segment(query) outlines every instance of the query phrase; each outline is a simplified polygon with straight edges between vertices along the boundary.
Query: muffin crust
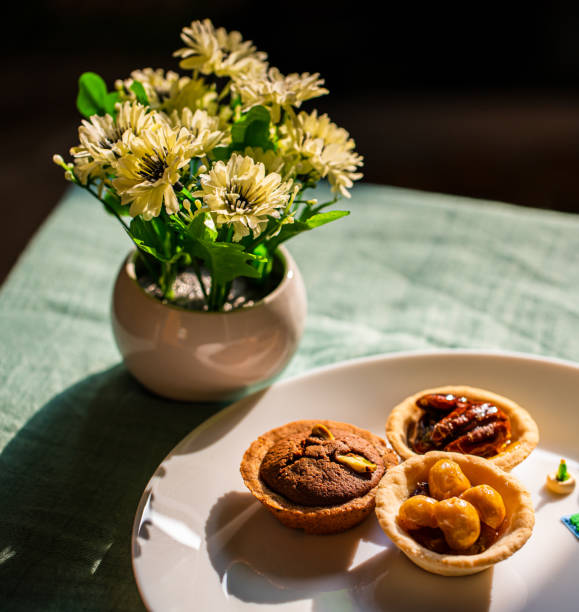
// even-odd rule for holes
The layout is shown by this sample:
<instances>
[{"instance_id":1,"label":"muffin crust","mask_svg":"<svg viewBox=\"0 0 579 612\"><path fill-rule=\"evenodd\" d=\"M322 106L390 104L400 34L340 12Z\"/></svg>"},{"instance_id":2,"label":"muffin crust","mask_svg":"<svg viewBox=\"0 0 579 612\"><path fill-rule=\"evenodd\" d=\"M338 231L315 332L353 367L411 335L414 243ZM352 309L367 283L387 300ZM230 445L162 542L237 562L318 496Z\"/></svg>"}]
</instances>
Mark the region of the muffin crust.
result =
<instances>
[{"instance_id":1,"label":"muffin crust","mask_svg":"<svg viewBox=\"0 0 579 612\"><path fill-rule=\"evenodd\" d=\"M241 474L248 489L280 522L289 527L303 529L306 533L319 534L327 534L343 531L359 523L374 510L375 487L371 488L368 492L361 496L355 497L346 502L330 505L308 505L294 502L271 488L260 475L261 465L268 452L276 443L296 435L304 439L308 437L314 427L320 424L328 428L332 433L343 432L359 437L373 447L380 458L376 465L382 465L384 470L398 463L398 458L382 439L367 431L350 424L324 420L304 420L293 422L265 433L252 443L244 455L240 468Z\"/></svg>"}]
</instances>

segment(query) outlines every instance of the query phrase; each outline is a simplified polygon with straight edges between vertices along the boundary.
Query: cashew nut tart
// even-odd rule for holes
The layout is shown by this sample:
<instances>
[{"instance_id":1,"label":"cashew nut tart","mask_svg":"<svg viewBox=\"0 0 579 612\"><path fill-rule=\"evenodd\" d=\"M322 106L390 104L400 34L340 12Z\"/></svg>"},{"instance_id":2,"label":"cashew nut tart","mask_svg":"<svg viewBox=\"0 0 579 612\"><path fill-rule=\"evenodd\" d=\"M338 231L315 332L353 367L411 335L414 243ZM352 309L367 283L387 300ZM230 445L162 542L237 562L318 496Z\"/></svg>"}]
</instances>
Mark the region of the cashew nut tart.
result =
<instances>
[{"instance_id":1,"label":"cashew nut tart","mask_svg":"<svg viewBox=\"0 0 579 612\"><path fill-rule=\"evenodd\" d=\"M510 470L526 458L539 442L538 427L527 411L512 400L487 390L466 386L453 385L423 390L405 399L392 410L386 424L386 436L393 447L403 459L435 450L475 455L486 458L505 470Z\"/></svg>"},{"instance_id":2,"label":"cashew nut tart","mask_svg":"<svg viewBox=\"0 0 579 612\"><path fill-rule=\"evenodd\" d=\"M453 452L430 451L423 455L417 455L390 469L378 486L376 496L376 515L383 530L403 553L418 566L432 573L449 576L460 576L480 572L509 557L524 545L530 536L534 525L534 512L530 494L515 477L484 458Z\"/></svg>"},{"instance_id":3,"label":"cashew nut tart","mask_svg":"<svg viewBox=\"0 0 579 612\"><path fill-rule=\"evenodd\" d=\"M243 479L250 492L284 525L313 534L327 534L343 531L359 523L374 510L376 487L387 470L398 463L397 455L376 435L350 424L331 421L302 420L288 424L265 433L252 443L244 455L240 468Z\"/></svg>"}]
</instances>

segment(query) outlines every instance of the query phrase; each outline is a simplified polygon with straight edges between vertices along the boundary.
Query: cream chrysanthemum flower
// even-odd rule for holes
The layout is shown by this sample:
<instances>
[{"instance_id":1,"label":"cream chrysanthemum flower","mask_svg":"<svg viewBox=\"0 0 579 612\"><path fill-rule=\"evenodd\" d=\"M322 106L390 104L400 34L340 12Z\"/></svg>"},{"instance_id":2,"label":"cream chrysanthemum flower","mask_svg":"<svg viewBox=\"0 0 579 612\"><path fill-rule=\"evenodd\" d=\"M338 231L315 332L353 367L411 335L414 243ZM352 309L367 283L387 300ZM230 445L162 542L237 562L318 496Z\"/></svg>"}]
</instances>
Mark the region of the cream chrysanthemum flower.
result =
<instances>
[{"instance_id":1,"label":"cream chrysanthemum flower","mask_svg":"<svg viewBox=\"0 0 579 612\"><path fill-rule=\"evenodd\" d=\"M190 147L190 151L193 156L204 156L217 146L225 143L231 137L223 131L219 129L219 117L210 116L206 111L201 110L197 110L193 113L190 108L184 108L179 114L176 110L171 114L170 119L172 126L176 128L185 127L190 133L192 137L192 142Z\"/></svg>"},{"instance_id":2,"label":"cream chrysanthemum flower","mask_svg":"<svg viewBox=\"0 0 579 612\"><path fill-rule=\"evenodd\" d=\"M185 108L206 110L211 115L216 115L219 111L218 96L214 86L207 84L203 78L189 80L177 96L166 105L166 111L181 110Z\"/></svg>"},{"instance_id":3,"label":"cream chrysanthemum flower","mask_svg":"<svg viewBox=\"0 0 579 612\"><path fill-rule=\"evenodd\" d=\"M70 149L70 153L74 159L75 173L83 185L91 178L101 178L106 176L116 158L113 148L122 136L112 117L108 115L102 116L94 115L88 120L83 120L79 129L79 145Z\"/></svg>"},{"instance_id":4,"label":"cream chrysanthemum flower","mask_svg":"<svg viewBox=\"0 0 579 612\"><path fill-rule=\"evenodd\" d=\"M136 95L132 92L131 87L135 81L141 83L144 89L148 99L150 107L154 109L166 109L172 107L172 101L176 99L182 91L189 83L191 79L188 77L183 77L172 71L165 72L163 69L153 69L149 67L131 72L130 78L123 80L117 80L115 84L116 89L131 99L135 99Z\"/></svg>"},{"instance_id":5,"label":"cream chrysanthemum flower","mask_svg":"<svg viewBox=\"0 0 579 612\"><path fill-rule=\"evenodd\" d=\"M161 116L159 113L149 112L149 109L137 102L132 102L128 101L121 104L116 104L116 109L117 113L115 121L117 128L121 134L129 131L137 137L145 130L149 129L155 124L159 122Z\"/></svg>"},{"instance_id":6,"label":"cream chrysanthemum flower","mask_svg":"<svg viewBox=\"0 0 579 612\"><path fill-rule=\"evenodd\" d=\"M215 29L210 19L202 21L193 21L189 27L183 28L181 35L182 40L187 46L176 51L173 56L181 57L180 68L196 70L204 74L214 74L220 77L233 77L243 73L260 74L265 72L267 55L256 50L251 41L243 41L242 35L236 31L228 32L223 28Z\"/></svg>"},{"instance_id":7,"label":"cream chrysanthemum flower","mask_svg":"<svg viewBox=\"0 0 579 612\"><path fill-rule=\"evenodd\" d=\"M191 156L191 135L186 128L173 128L163 122L144 132L140 136L130 139L130 151L115 162L114 167L118 176L111 183L121 197L121 205L130 204L130 215L134 217L140 214L146 221L159 215L163 204L168 214L175 214L180 208L173 186L180 178L180 169L189 163Z\"/></svg>"},{"instance_id":8,"label":"cream chrysanthemum flower","mask_svg":"<svg viewBox=\"0 0 579 612\"><path fill-rule=\"evenodd\" d=\"M83 120L79 129L79 146L70 149L70 154L74 157L75 173L82 183L86 184L90 178L105 178L109 173L112 165L123 148L123 136L127 131L136 136L156 123L155 115L147 113L147 109L139 103L126 102L117 106L117 114L116 119L109 115L100 116L94 115L87 120Z\"/></svg>"},{"instance_id":9,"label":"cream chrysanthemum flower","mask_svg":"<svg viewBox=\"0 0 579 612\"><path fill-rule=\"evenodd\" d=\"M256 78L250 75L238 75L232 85L233 91L241 97L244 110L257 105L272 106L272 117L275 124L279 120L279 107L295 106L299 107L303 101L329 93L323 86L324 80L320 78L318 73L313 74L305 73L300 75L296 73L284 76L277 68L273 67L268 70L266 75Z\"/></svg>"},{"instance_id":10,"label":"cream chrysanthemum flower","mask_svg":"<svg viewBox=\"0 0 579 612\"><path fill-rule=\"evenodd\" d=\"M325 114L318 117L316 110L309 114L303 111L294 118L287 121L283 129L284 135L279 144L283 154L295 160L295 173L301 176L315 174L314 178L328 178L333 192L338 192L346 197L350 197L348 190L353 185L353 181L361 178L362 174L356 171L363 165L363 158L354 151L355 143L346 130L337 126Z\"/></svg>"},{"instance_id":11,"label":"cream chrysanthemum flower","mask_svg":"<svg viewBox=\"0 0 579 612\"><path fill-rule=\"evenodd\" d=\"M289 200L292 189L291 181L283 182L281 176L275 172L267 174L264 165L256 162L250 157L233 154L226 165L221 160L215 164L207 174L201 175L201 190L193 195L201 199L214 215L217 227L231 224L234 230L233 241L237 242L250 233L255 237L259 236L265 228L270 217L279 218L281 210L285 208Z\"/></svg>"}]
</instances>

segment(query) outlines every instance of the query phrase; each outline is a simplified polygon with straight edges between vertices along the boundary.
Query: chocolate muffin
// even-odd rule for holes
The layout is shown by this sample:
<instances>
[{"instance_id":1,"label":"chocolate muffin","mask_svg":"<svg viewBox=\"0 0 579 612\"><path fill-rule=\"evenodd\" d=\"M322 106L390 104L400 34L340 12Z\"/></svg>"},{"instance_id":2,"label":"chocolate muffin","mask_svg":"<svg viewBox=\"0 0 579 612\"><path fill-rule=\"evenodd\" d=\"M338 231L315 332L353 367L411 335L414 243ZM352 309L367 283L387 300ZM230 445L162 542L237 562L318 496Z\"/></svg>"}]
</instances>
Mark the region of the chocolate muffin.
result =
<instances>
[{"instance_id":1,"label":"chocolate muffin","mask_svg":"<svg viewBox=\"0 0 579 612\"><path fill-rule=\"evenodd\" d=\"M330 421L308 421L294 422L268 432L256 440L245 453L240 468L245 483L254 496L285 525L318 534L340 532L361 522L374 508L375 489L388 468L399 463L396 455L381 438L349 424Z\"/></svg>"}]
</instances>

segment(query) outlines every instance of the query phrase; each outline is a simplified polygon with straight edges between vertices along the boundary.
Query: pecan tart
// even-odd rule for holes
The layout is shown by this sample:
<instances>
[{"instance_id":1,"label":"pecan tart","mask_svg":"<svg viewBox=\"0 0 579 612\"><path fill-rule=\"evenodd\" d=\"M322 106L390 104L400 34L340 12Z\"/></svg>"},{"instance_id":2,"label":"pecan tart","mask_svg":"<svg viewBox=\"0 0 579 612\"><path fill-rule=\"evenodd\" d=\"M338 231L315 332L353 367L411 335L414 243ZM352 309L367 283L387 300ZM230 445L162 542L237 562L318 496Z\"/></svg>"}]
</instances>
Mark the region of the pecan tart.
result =
<instances>
[{"instance_id":1,"label":"pecan tart","mask_svg":"<svg viewBox=\"0 0 579 612\"><path fill-rule=\"evenodd\" d=\"M530 536L534 525L534 513L530 494L515 477L484 458L456 453L433 451L415 456L388 471L378 486L376 496L376 514L381 527L401 551L418 566L432 573L449 576L458 576L477 573L507 558L523 546Z\"/></svg>"},{"instance_id":2,"label":"pecan tart","mask_svg":"<svg viewBox=\"0 0 579 612\"><path fill-rule=\"evenodd\" d=\"M301 420L269 431L253 442L244 455L240 468L245 484L256 498L286 526L303 529L306 533L323 534L340 532L356 525L372 512L376 487L388 468L399 463L396 455L379 436L349 424L330 421Z\"/></svg>"},{"instance_id":3,"label":"pecan tart","mask_svg":"<svg viewBox=\"0 0 579 612\"><path fill-rule=\"evenodd\" d=\"M511 400L487 390L465 386L446 386L421 391L407 398L393 409L386 423L386 435L393 447L403 459L435 450L475 455L486 458L505 470L510 470L526 458L538 443L539 436L537 425L526 410Z\"/></svg>"}]
</instances>

